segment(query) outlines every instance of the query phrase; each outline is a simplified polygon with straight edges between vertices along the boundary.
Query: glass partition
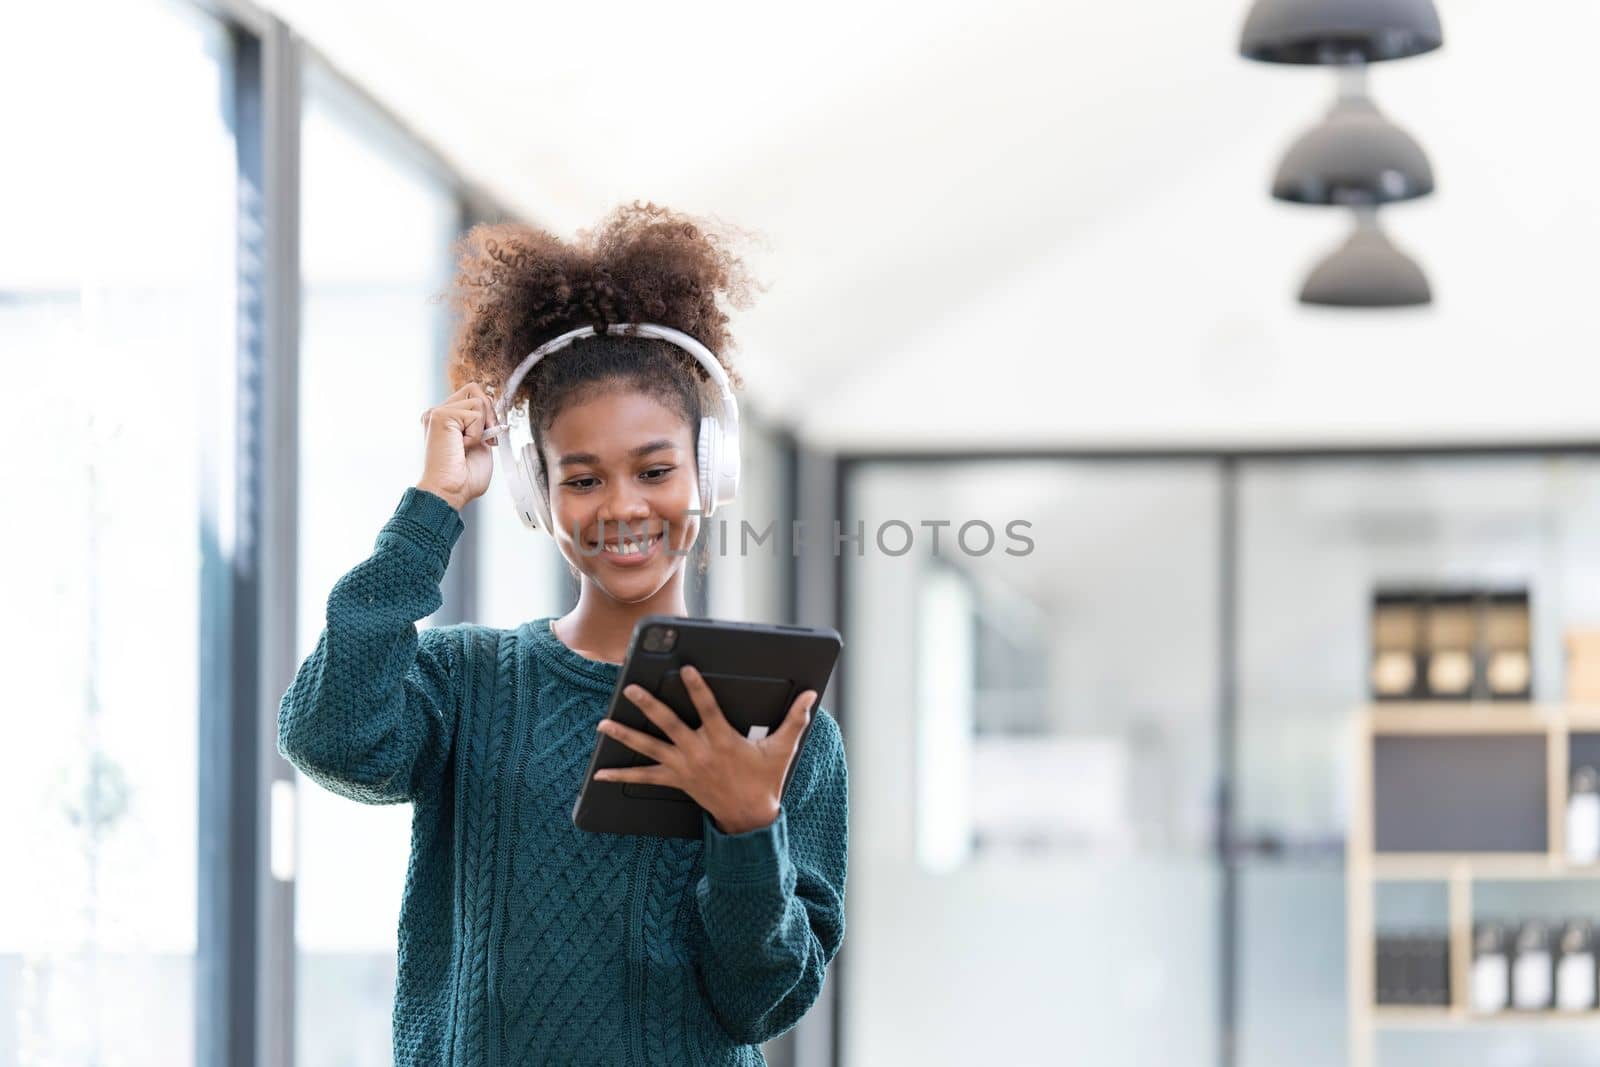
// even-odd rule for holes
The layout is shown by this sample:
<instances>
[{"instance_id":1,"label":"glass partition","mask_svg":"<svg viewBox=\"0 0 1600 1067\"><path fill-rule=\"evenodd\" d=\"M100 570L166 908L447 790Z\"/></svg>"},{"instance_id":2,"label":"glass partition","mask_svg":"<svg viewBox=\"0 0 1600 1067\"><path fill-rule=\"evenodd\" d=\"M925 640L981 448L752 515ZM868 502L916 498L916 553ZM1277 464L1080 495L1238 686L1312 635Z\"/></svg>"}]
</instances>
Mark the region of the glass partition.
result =
<instances>
[{"instance_id":1,"label":"glass partition","mask_svg":"<svg viewBox=\"0 0 1600 1067\"><path fill-rule=\"evenodd\" d=\"M1370 698L1372 594L1380 587L1527 588L1531 598L1532 699L1560 701L1564 695L1563 635L1568 626L1600 626L1600 457L1575 456L1397 457L1241 461L1239 474L1238 825L1248 849L1240 865L1240 1062L1247 1067L1292 1063L1330 1067L1346 1062L1344 837L1348 822L1349 726L1352 714ZM1478 1028L1471 1035L1385 1034L1379 1062L1473 1064L1582 1062L1554 1057L1575 1047L1569 1034Z\"/></svg>"},{"instance_id":2,"label":"glass partition","mask_svg":"<svg viewBox=\"0 0 1600 1067\"><path fill-rule=\"evenodd\" d=\"M844 994L844 1063L1207 1063L1217 1047L1219 875L1212 848L1212 799L1217 773L1219 467L1211 462L976 461L866 463L851 469L842 546L847 579L845 736L852 768L851 880Z\"/></svg>"}]
</instances>

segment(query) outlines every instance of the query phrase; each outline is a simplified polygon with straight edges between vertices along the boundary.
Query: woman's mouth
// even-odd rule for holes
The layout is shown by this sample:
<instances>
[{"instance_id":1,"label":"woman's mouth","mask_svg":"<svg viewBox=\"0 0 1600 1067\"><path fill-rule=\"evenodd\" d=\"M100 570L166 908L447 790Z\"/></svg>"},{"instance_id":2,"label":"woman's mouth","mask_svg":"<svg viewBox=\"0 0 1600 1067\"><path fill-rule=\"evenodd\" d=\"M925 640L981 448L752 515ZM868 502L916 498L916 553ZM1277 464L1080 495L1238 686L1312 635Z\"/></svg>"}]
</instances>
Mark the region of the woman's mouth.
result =
<instances>
[{"instance_id":1,"label":"woman's mouth","mask_svg":"<svg viewBox=\"0 0 1600 1067\"><path fill-rule=\"evenodd\" d=\"M603 548L596 544L591 545L591 549L598 549L596 555L615 565L624 566L637 566L646 563L656 555L663 535L658 533L650 536L648 540L626 537L614 542L606 542Z\"/></svg>"}]
</instances>

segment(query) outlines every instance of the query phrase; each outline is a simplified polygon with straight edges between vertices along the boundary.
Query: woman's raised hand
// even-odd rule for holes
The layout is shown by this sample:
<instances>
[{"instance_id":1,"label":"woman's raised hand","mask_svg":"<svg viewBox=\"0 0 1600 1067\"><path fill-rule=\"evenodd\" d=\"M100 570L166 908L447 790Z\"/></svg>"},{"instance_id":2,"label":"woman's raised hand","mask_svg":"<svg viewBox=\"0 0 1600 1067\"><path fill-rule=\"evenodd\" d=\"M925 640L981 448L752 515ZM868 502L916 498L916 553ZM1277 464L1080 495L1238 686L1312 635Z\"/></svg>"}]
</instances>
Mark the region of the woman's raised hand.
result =
<instances>
[{"instance_id":1,"label":"woman's raised hand","mask_svg":"<svg viewBox=\"0 0 1600 1067\"><path fill-rule=\"evenodd\" d=\"M459 511L487 490L493 471L492 448L484 439L485 431L494 425L493 404L478 382L469 382L438 405L424 411L420 417L426 433L424 470L415 487L438 494Z\"/></svg>"}]
</instances>

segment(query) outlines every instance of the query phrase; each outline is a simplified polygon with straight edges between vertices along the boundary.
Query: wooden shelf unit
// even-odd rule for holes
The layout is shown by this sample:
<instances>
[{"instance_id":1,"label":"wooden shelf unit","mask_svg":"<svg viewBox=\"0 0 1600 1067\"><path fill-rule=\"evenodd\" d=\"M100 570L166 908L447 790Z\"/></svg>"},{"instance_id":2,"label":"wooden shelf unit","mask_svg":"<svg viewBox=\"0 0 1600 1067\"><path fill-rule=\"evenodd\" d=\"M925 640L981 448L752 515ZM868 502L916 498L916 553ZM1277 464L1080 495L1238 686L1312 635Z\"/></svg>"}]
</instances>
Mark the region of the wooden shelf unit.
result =
<instances>
[{"instance_id":1,"label":"wooden shelf unit","mask_svg":"<svg viewBox=\"0 0 1600 1067\"><path fill-rule=\"evenodd\" d=\"M1548 1011L1509 1011L1493 1014L1478 1014L1452 1007L1406 1006L1383 1005L1373 1008L1374 1024L1378 1029L1431 1029L1464 1026L1553 1025L1592 1025L1600 1021L1600 1011L1592 1010L1578 1012Z\"/></svg>"},{"instance_id":2,"label":"wooden shelf unit","mask_svg":"<svg viewBox=\"0 0 1600 1067\"><path fill-rule=\"evenodd\" d=\"M1571 734L1600 732L1600 706L1553 703L1428 702L1371 704L1353 714L1353 799L1346 852L1347 902L1347 986L1350 1063L1355 1067L1374 1067L1377 1030L1497 1026L1600 1024L1600 1010L1474 1013L1469 1008L1474 882L1493 881L1600 878L1600 864L1573 865L1566 862L1565 827ZM1375 851L1374 744L1379 737L1540 735L1546 739L1546 850L1530 852L1379 852ZM1377 1005L1375 895L1377 884L1387 881L1439 882L1447 891L1451 1005L1445 1006Z\"/></svg>"}]
</instances>

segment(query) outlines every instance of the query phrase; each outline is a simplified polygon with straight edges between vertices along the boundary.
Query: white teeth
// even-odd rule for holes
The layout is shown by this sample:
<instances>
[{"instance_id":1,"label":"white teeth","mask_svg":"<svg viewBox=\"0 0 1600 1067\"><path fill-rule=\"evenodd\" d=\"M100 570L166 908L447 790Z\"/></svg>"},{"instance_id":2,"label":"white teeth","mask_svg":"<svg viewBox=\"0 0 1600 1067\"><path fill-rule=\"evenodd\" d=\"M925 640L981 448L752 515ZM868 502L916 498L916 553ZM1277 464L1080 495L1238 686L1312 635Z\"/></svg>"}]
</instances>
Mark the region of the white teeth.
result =
<instances>
[{"instance_id":1,"label":"white teeth","mask_svg":"<svg viewBox=\"0 0 1600 1067\"><path fill-rule=\"evenodd\" d=\"M659 538L659 535L653 535L643 543L631 540L627 540L614 547L609 545L606 546L606 551L620 555L634 555L648 551Z\"/></svg>"}]
</instances>

